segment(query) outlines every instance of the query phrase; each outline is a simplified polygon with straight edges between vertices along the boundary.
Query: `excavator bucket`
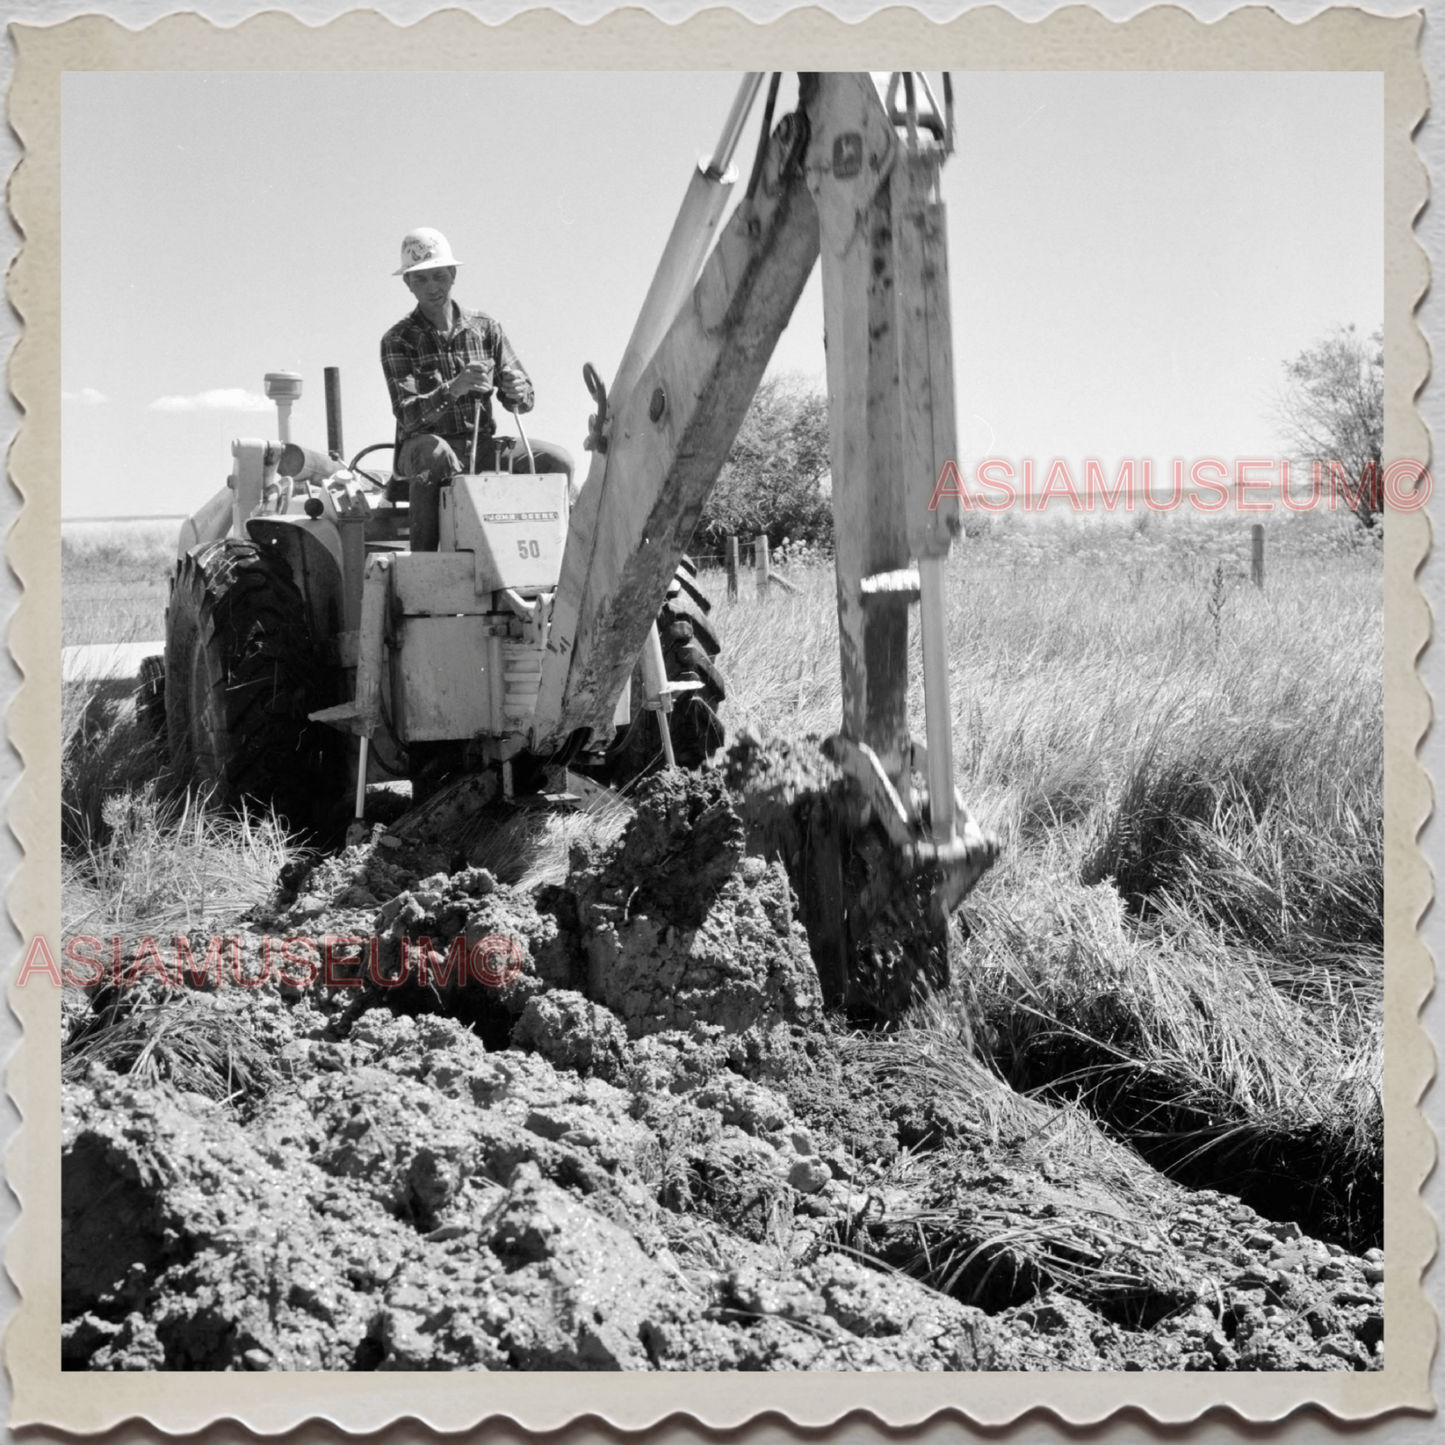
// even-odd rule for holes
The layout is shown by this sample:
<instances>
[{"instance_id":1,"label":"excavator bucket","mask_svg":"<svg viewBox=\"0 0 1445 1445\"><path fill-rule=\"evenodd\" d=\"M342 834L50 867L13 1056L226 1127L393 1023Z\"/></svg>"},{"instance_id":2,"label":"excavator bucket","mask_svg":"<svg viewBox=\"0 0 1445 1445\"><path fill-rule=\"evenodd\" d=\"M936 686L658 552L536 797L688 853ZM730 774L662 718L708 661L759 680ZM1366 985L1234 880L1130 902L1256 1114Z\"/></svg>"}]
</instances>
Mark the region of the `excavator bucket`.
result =
<instances>
[{"instance_id":1,"label":"excavator bucket","mask_svg":"<svg viewBox=\"0 0 1445 1445\"><path fill-rule=\"evenodd\" d=\"M793 885L827 1006L892 1020L949 981L949 953L955 937L954 909L997 857L997 844L970 818L961 798L954 798L960 836L941 850L908 814L870 749L854 749L836 737L824 741L766 738L745 729L728 751L725 776L747 830L749 851L783 861Z\"/></svg>"}]
</instances>

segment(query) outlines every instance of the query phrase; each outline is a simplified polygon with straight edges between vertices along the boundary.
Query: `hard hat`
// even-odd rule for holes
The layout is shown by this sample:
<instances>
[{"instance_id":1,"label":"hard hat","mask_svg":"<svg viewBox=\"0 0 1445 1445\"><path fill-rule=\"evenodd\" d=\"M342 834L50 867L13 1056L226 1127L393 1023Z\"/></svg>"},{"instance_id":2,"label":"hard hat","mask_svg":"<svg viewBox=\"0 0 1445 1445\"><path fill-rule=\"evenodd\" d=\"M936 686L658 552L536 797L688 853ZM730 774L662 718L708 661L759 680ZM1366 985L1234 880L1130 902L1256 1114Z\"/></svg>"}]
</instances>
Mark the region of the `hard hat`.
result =
<instances>
[{"instance_id":1,"label":"hard hat","mask_svg":"<svg viewBox=\"0 0 1445 1445\"><path fill-rule=\"evenodd\" d=\"M393 275L404 275L413 271L460 265L453 256L448 242L440 232L431 228L421 227L408 232L403 240L401 248L401 266Z\"/></svg>"}]
</instances>

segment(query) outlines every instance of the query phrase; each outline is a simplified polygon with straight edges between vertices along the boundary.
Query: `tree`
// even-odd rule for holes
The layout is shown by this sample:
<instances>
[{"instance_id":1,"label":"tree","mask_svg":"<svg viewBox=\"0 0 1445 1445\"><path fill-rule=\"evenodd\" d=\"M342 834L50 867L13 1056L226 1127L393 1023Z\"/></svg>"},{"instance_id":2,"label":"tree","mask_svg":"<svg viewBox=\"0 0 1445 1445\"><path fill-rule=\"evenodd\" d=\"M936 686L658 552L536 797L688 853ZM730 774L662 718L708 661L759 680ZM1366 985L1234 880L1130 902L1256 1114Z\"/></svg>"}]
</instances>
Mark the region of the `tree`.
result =
<instances>
[{"instance_id":1,"label":"tree","mask_svg":"<svg viewBox=\"0 0 1445 1445\"><path fill-rule=\"evenodd\" d=\"M1365 527L1374 527L1383 507L1381 473L1384 421L1383 331L1379 327L1363 340L1352 326L1338 328L1285 363L1286 384L1276 403L1274 418L1288 447L1301 462L1338 463L1344 468L1356 515Z\"/></svg>"},{"instance_id":2,"label":"tree","mask_svg":"<svg viewBox=\"0 0 1445 1445\"><path fill-rule=\"evenodd\" d=\"M806 378L792 373L766 376L760 384L700 519L698 537L720 550L728 534L753 535L765 532L774 547L784 539L831 547L833 535L831 502L820 486L830 470L827 394Z\"/></svg>"}]
</instances>

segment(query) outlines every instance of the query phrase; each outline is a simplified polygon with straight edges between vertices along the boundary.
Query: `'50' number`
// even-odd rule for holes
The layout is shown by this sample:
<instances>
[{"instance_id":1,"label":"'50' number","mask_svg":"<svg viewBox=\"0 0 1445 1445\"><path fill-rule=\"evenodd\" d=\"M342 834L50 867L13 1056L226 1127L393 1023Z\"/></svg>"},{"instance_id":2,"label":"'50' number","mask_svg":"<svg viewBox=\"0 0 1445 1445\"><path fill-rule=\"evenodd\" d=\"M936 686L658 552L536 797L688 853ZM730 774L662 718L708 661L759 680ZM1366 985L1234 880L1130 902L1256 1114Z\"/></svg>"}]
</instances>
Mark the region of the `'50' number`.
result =
<instances>
[{"instance_id":1,"label":"'50' number","mask_svg":"<svg viewBox=\"0 0 1445 1445\"><path fill-rule=\"evenodd\" d=\"M526 540L518 539L517 544L520 557L524 559L540 557L540 550L539 543L535 540Z\"/></svg>"}]
</instances>

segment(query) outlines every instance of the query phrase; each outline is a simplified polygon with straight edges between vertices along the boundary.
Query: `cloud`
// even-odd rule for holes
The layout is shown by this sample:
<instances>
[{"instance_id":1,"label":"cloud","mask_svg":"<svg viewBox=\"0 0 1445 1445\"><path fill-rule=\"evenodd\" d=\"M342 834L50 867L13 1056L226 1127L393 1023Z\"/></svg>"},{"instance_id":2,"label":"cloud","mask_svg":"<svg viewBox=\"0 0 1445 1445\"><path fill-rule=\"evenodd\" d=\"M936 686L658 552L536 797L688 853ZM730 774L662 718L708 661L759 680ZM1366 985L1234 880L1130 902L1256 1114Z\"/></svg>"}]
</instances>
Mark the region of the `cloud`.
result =
<instances>
[{"instance_id":1,"label":"cloud","mask_svg":"<svg viewBox=\"0 0 1445 1445\"><path fill-rule=\"evenodd\" d=\"M149 409L166 412L226 411L249 412L270 412L274 404L263 395L247 391L242 388L217 388L189 396L181 395L162 396L150 403Z\"/></svg>"},{"instance_id":2,"label":"cloud","mask_svg":"<svg viewBox=\"0 0 1445 1445\"><path fill-rule=\"evenodd\" d=\"M62 390L61 395L62 401L77 402L88 405L97 405L106 403L110 400L105 394L92 387L85 387L77 391Z\"/></svg>"}]
</instances>

